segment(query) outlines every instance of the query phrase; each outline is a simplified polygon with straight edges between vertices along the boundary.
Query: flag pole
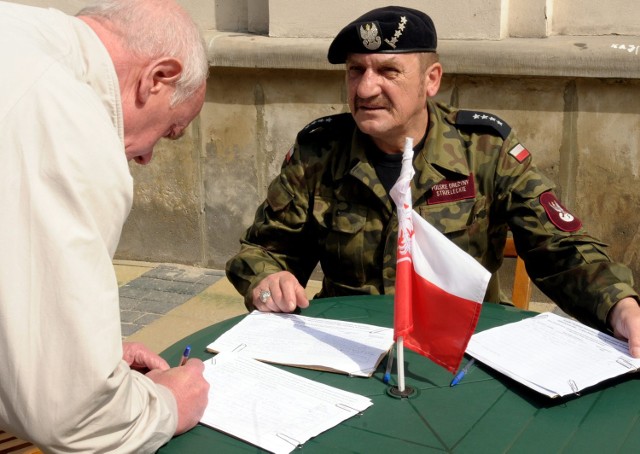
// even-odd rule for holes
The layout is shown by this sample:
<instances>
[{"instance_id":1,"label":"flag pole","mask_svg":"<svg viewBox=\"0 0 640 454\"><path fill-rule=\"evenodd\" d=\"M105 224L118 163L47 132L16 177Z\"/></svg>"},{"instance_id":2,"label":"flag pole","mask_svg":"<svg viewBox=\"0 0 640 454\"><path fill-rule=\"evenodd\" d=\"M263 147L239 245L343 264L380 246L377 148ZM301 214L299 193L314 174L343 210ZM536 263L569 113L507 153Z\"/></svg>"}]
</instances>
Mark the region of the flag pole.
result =
<instances>
[{"instance_id":1,"label":"flag pole","mask_svg":"<svg viewBox=\"0 0 640 454\"><path fill-rule=\"evenodd\" d=\"M398 390L401 395L405 393L404 355L404 345L403 336L399 336L397 339L397 361L398 383ZM413 155L413 139L410 137L406 137L403 152L403 161L407 160L412 169L413 167L412 161Z\"/></svg>"},{"instance_id":2,"label":"flag pole","mask_svg":"<svg viewBox=\"0 0 640 454\"><path fill-rule=\"evenodd\" d=\"M399 336L396 343L397 343L396 347L397 353L397 362L398 384L398 389L399 393L404 393L405 389L404 363L404 352L403 337Z\"/></svg>"},{"instance_id":3,"label":"flag pole","mask_svg":"<svg viewBox=\"0 0 640 454\"><path fill-rule=\"evenodd\" d=\"M403 152L402 166L401 173L395 185L391 190L391 196L396 204L398 212L399 234L398 254L400 257L400 240L401 230L405 221L411 216L410 212L412 203L410 188L411 180L414 174L413 165L413 139L406 136ZM405 387L404 354L404 341L403 336L396 336L397 375L398 381L398 385L387 389L387 393L394 398L404 398L409 397L415 394L415 389L411 387ZM411 255L410 248L407 254L406 246L410 246L411 238L411 233L408 229L404 234L404 250L402 259L398 259L397 263L404 262L403 268L406 268L406 263L411 263ZM396 324L398 306L397 302L398 292L398 276L396 276L396 298L394 302L394 337L397 330ZM403 285L402 290L409 291L408 295L404 294L404 298L411 298L411 287L407 285ZM409 275L405 271L403 274L405 282Z\"/></svg>"}]
</instances>

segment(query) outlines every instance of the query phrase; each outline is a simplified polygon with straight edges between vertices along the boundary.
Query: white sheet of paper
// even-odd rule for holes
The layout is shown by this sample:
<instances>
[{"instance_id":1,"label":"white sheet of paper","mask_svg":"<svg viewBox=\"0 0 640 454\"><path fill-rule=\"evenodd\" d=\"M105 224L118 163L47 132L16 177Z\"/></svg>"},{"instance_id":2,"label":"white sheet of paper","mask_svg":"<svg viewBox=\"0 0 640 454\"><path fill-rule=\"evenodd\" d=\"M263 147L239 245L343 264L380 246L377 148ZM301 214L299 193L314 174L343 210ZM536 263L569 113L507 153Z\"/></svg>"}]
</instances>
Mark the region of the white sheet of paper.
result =
<instances>
[{"instance_id":1,"label":"white sheet of paper","mask_svg":"<svg viewBox=\"0 0 640 454\"><path fill-rule=\"evenodd\" d=\"M304 378L242 355L227 352L219 354L205 362L204 378L210 383L209 402L200 423L214 428L274 453L288 453L311 438L329 429L373 405L369 398L345 391Z\"/></svg>"},{"instance_id":2,"label":"white sheet of paper","mask_svg":"<svg viewBox=\"0 0 640 454\"><path fill-rule=\"evenodd\" d=\"M288 314L265 313L254 311L206 347L209 351L218 352L231 351L267 362L303 367L318 368L340 372L355 376L370 376L393 343L393 329L358 323Z\"/></svg>"},{"instance_id":3,"label":"white sheet of paper","mask_svg":"<svg viewBox=\"0 0 640 454\"><path fill-rule=\"evenodd\" d=\"M572 394L606 380L640 368L640 360L630 356L627 342L621 341L571 319L550 312L546 312L531 318L483 331L473 335L467 347L466 352L481 362L543 394L554 397Z\"/></svg>"}]
</instances>

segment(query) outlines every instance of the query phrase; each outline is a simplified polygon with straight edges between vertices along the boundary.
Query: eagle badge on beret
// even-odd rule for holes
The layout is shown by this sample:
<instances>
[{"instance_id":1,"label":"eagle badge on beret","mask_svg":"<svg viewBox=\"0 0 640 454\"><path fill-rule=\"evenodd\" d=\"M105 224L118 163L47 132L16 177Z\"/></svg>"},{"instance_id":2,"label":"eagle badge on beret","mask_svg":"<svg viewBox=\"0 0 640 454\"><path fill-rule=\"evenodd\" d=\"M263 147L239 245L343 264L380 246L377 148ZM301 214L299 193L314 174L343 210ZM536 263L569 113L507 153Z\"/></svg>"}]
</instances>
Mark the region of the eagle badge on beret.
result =
<instances>
[{"instance_id":1,"label":"eagle badge on beret","mask_svg":"<svg viewBox=\"0 0 640 454\"><path fill-rule=\"evenodd\" d=\"M375 23L368 23L363 26L360 26L360 34L364 47L370 50L376 50L380 47L381 43L381 38L378 34L379 30Z\"/></svg>"}]
</instances>

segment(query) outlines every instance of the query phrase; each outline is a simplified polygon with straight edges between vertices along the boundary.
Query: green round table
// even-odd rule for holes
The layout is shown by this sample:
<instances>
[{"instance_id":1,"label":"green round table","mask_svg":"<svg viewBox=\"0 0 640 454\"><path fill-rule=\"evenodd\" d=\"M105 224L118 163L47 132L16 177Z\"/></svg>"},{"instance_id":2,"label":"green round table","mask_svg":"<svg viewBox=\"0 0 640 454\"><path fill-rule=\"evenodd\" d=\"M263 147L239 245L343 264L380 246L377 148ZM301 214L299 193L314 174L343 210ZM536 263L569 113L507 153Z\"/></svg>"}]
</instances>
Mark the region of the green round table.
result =
<instances>
[{"instance_id":1,"label":"green round table","mask_svg":"<svg viewBox=\"0 0 640 454\"><path fill-rule=\"evenodd\" d=\"M552 399L541 395L483 365L472 368L459 385L450 388L452 374L425 358L405 348L405 383L418 390L415 397L399 399L387 395L388 386L382 382L386 359L371 378L358 378L332 373L289 367L275 366L314 380L371 398L374 404L359 416L353 417L312 439L293 452L302 453L399 453L412 452L499 453L589 453L640 452L640 384L632 373L588 390L579 397ZM389 327L393 326L393 296L358 296L314 300L301 315L351 321ZM175 437L157 452L164 454L217 453L255 453L263 450L210 428L199 425L185 434ZM178 363L186 344L192 345L191 355L205 360L214 356L205 350L206 346L245 316L238 316L203 329L176 343L161 354L170 364ZM509 306L484 303L476 332L535 315ZM392 382L396 379L394 366Z\"/></svg>"}]
</instances>

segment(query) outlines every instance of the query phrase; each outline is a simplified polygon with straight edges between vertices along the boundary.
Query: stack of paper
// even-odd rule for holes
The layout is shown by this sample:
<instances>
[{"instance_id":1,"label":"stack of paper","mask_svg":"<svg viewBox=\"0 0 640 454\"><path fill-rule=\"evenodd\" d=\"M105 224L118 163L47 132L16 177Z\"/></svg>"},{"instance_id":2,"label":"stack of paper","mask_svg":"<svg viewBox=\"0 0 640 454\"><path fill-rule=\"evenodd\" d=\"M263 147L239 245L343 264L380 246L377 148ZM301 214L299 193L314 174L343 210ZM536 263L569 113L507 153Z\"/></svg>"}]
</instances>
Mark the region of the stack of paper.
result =
<instances>
[{"instance_id":1,"label":"stack of paper","mask_svg":"<svg viewBox=\"0 0 640 454\"><path fill-rule=\"evenodd\" d=\"M258 361L345 373L355 376L370 376L393 344L393 329L364 324L286 314L263 313L255 310L208 346L207 350L220 353L205 363L205 377L210 384L209 403L200 423L224 432L274 453L288 453L308 440L371 406L371 399L306 379Z\"/></svg>"},{"instance_id":2,"label":"stack of paper","mask_svg":"<svg viewBox=\"0 0 640 454\"><path fill-rule=\"evenodd\" d=\"M368 408L372 403L370 399L307 379L241 355L230 353L221 353L206 362L204 376L210 384L209 402L200 423L219 430L274 453L288 453L311 438Z\"/></svg>"},{"instance_id":3,"label":"stack of paper","mask_svg":"<svg viewBox=\"0 0 640 454\"><path fill-rule=\"evenodd\" d=\"M382 359L393 345L393 329L365 324L287 314L266 313L254 311L209 345L206 349L212 352L234 352L256 359L272 363L340 372L355 376L371 376Z\"/></svg>"},{"instance_id":4,"label":"stack of paper","mask_svg":"<svg viewBox=\"0 0 640 454\"><path fill-rule=\"evenodd\" d=\"M630 356L627 342L621 341L571 319L548 312L528 319L487 330L473 335L465 352L485 364L523 384L543 394L553 397L577 394L583 389L614 377L637 370L640 366L640 360Z\"/></svg>"}]
</instances>

